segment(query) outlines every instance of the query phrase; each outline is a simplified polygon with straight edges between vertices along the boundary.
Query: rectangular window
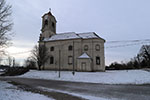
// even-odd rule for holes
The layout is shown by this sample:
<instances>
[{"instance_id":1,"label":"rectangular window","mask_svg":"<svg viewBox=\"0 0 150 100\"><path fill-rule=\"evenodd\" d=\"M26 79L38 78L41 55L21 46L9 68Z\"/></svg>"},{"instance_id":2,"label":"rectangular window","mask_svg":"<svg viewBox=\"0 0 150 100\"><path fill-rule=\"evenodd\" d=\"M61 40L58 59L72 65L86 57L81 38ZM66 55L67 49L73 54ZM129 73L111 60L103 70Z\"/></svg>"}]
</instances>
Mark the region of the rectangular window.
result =
<instances>
[{"instance_id":1,"label":"rectangular window","mask_svg":"<svg viewBox=\"0 0 150 100\"><path fill-rule=\"evenodd\" d=\"M53 64L54 62L54 57L50 57L50 64Z\"/></svg>"},{"instance_id":2,"label":"rectangular window","mask_svg":"<svg viewBox=\"0 0 150 100\"><path fill-rule=\"evenodd\" d=\"M100 57L97 56L96 59L96 65L100 65Z\"/></svg>"},{"instance_id":3,"label":"rectangular window","mask_svg":"<svg viewBox=\"0 0 150 100\"><path fill-rule=\"evenodd\" d=\"M73 60L72 56L68 56L68 64L70 64L71 65L73 61Z\"/></svg>"}]
</instances>

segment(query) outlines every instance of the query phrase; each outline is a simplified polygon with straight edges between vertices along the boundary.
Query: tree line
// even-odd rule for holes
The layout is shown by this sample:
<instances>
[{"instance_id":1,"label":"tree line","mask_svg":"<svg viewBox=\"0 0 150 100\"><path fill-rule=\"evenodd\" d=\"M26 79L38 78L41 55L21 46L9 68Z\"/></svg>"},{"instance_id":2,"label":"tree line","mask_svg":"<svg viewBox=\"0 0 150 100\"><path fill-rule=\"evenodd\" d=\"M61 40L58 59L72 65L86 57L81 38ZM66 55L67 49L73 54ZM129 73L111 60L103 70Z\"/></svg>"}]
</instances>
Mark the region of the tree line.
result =
<instances>
[{"instance_id":1,"label":"tree line","mask_svg":"<svg viewBox=\"0 0 150 100\"><path fill-rule=\"evenodd\" d=\"M130 69L137 69L146 68L150 68L150 45L143 45L139 51L139 52L135 57L131 58L131 60L125 63L120 63L116 62L112 63L108 66L106 66L106 69L111 70L115 70Z\"/></svg>"}]
</instances>

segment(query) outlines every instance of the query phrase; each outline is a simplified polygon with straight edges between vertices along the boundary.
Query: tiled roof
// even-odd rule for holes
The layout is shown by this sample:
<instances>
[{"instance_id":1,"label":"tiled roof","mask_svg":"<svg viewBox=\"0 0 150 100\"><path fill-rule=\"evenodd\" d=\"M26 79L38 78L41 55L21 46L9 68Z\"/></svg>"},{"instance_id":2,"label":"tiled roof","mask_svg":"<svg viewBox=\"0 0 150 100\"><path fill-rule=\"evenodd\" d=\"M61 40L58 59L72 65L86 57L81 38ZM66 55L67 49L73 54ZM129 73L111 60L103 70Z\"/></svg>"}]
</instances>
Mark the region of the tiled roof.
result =
<instances>
[{"instance_id":1,"label":"tiled roof","mask_svg":"<svg viewBox=\"0 0 150 100\"><path fill-rule=\"evenodd\" d=\"M54 35L49 38L45 38L44 41L48 41L61 40L74 39L83 39L96 38L100 38L96 33L92 32L82 33L68 32L69 33L61 33Z\"/></svg>"}]
</instances>

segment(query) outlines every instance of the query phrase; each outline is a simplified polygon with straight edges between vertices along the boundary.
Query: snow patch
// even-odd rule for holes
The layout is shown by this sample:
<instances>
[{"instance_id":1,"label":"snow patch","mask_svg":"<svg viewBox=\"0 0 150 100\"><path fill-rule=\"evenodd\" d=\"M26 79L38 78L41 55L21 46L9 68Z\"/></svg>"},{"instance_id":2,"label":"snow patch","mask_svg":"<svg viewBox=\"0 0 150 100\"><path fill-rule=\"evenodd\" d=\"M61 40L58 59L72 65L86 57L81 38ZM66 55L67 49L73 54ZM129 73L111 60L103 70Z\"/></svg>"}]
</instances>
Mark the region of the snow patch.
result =
<instances>
[{"instance_id":1,"label":"snow patch","mask_svg":"<svg viewBox=\"0 0 150 100\"><path fill-rule=\"evenodd\" d=\"M93 38L97 38L99 37L95 35L94 32L89 32L85 33L81 33L77 34L82 38L84 39Z\"/></svg>"},{"instance_id":2,"label":"snow patch","mask_svg":"<svg viewBox=\"0 0 150 100\"><path fill-rule=\"evenodd\" d=\"M67 33L63 33L54 35L51 37L43 40L45 41L49 41L58 40L63 40L70 39L74 39L81 38L77 36L75 32L71 32Z\"/></svg>"},{"instance_id":3,"label":"snow patch","mask_svg":"<svg viewBox=\"0 0 150 100\"><path fill-rule=\"evenodd\" d=\"M18 77L32 78L39 79L56 80L70 81L79 82L97 83L108 84L150 84L150 72L142 70L117 70L113 71L99 72L75 72L75 75L73 75L71 71L61 71L60 73L61 77L59 79L58 74L58 72L56 71L42 71L32 70Z\"/></svg>"},{"instance_id":4,"label":"snow patch","mask_svg":"<svg viewBox=\"0 0 150 100\"><path fill-rule=\"evenodd\" d=\"M17 90L17 87L10 84L6 82L2 81L0 81L0 100L54 100L54 99L46 97L46 96L35 93L23 91L24 90Z\"/></svg>"},{"instance_id":5,"label":"snow patch","mask_svg":"<svg viewBox=\"0 0 150 100\"><path fill-rule=\"evenodd\" d=\"M41 89L45 91L52 92L58 92L68 94L74 96L80 97L88 100L119 100L116 98L107 98L99 97L91 96L81 93L83 94L79 93L74 93L66 91L59 90L53 89L43 87L39 87L37 88Z\"/></svg>"},{"instance_id":6,"label":"snow patch","mask_svg":"<svg viewBox=\"0 0 150 100\"><path fill-rule=\"evenodd\" d=\"M99 38L98 35L97 35L93 32L81 33L77 34L79 33L72 32L68 32L66 33L62 33L56 34L52 36L49 38L45 38L44 41L48 41L61 40L74 39L84 39L95 38Z\"/></svg>"}]
</instances>

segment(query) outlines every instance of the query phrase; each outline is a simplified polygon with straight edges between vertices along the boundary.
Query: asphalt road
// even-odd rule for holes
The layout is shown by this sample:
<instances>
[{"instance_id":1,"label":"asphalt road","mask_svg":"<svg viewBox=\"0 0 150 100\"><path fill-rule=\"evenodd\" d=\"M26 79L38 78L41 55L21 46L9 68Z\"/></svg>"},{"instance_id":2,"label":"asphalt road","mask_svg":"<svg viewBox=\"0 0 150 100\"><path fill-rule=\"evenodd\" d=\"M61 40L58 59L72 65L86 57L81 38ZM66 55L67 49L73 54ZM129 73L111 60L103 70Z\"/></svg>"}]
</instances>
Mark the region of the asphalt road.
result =
<instances>
[{"instance_id":1,"label":"asphalt road","mask_svg":"<svg viewBox=\"0 0 150 100\"><path fill-rule=\"evenodd\" d=\"M116 100L150 100L150 85L110 85L93 83L89 83L73 82L60 81L50 80L34 79L22 78L18 78L8 77L10 78L2 77L4 78L0 78L0 80L10 81L15 84L21 86L25 86L24 88L30 87L30 89L28 88L29 91L34 91L32 92L40 91L41 94L44 94L54 98L57 100L83 100L83 98L78 97L70 95L64 93L56 92L46 92L46 93L42 90L36 90L37 87L43 87L58 90L71 92L69 93L75 93L88 96L91 96L104 98ZM63 98L65 99L62 99ZM68 99L69 98L71 99Z\"/></svg>"}]
</instances>

